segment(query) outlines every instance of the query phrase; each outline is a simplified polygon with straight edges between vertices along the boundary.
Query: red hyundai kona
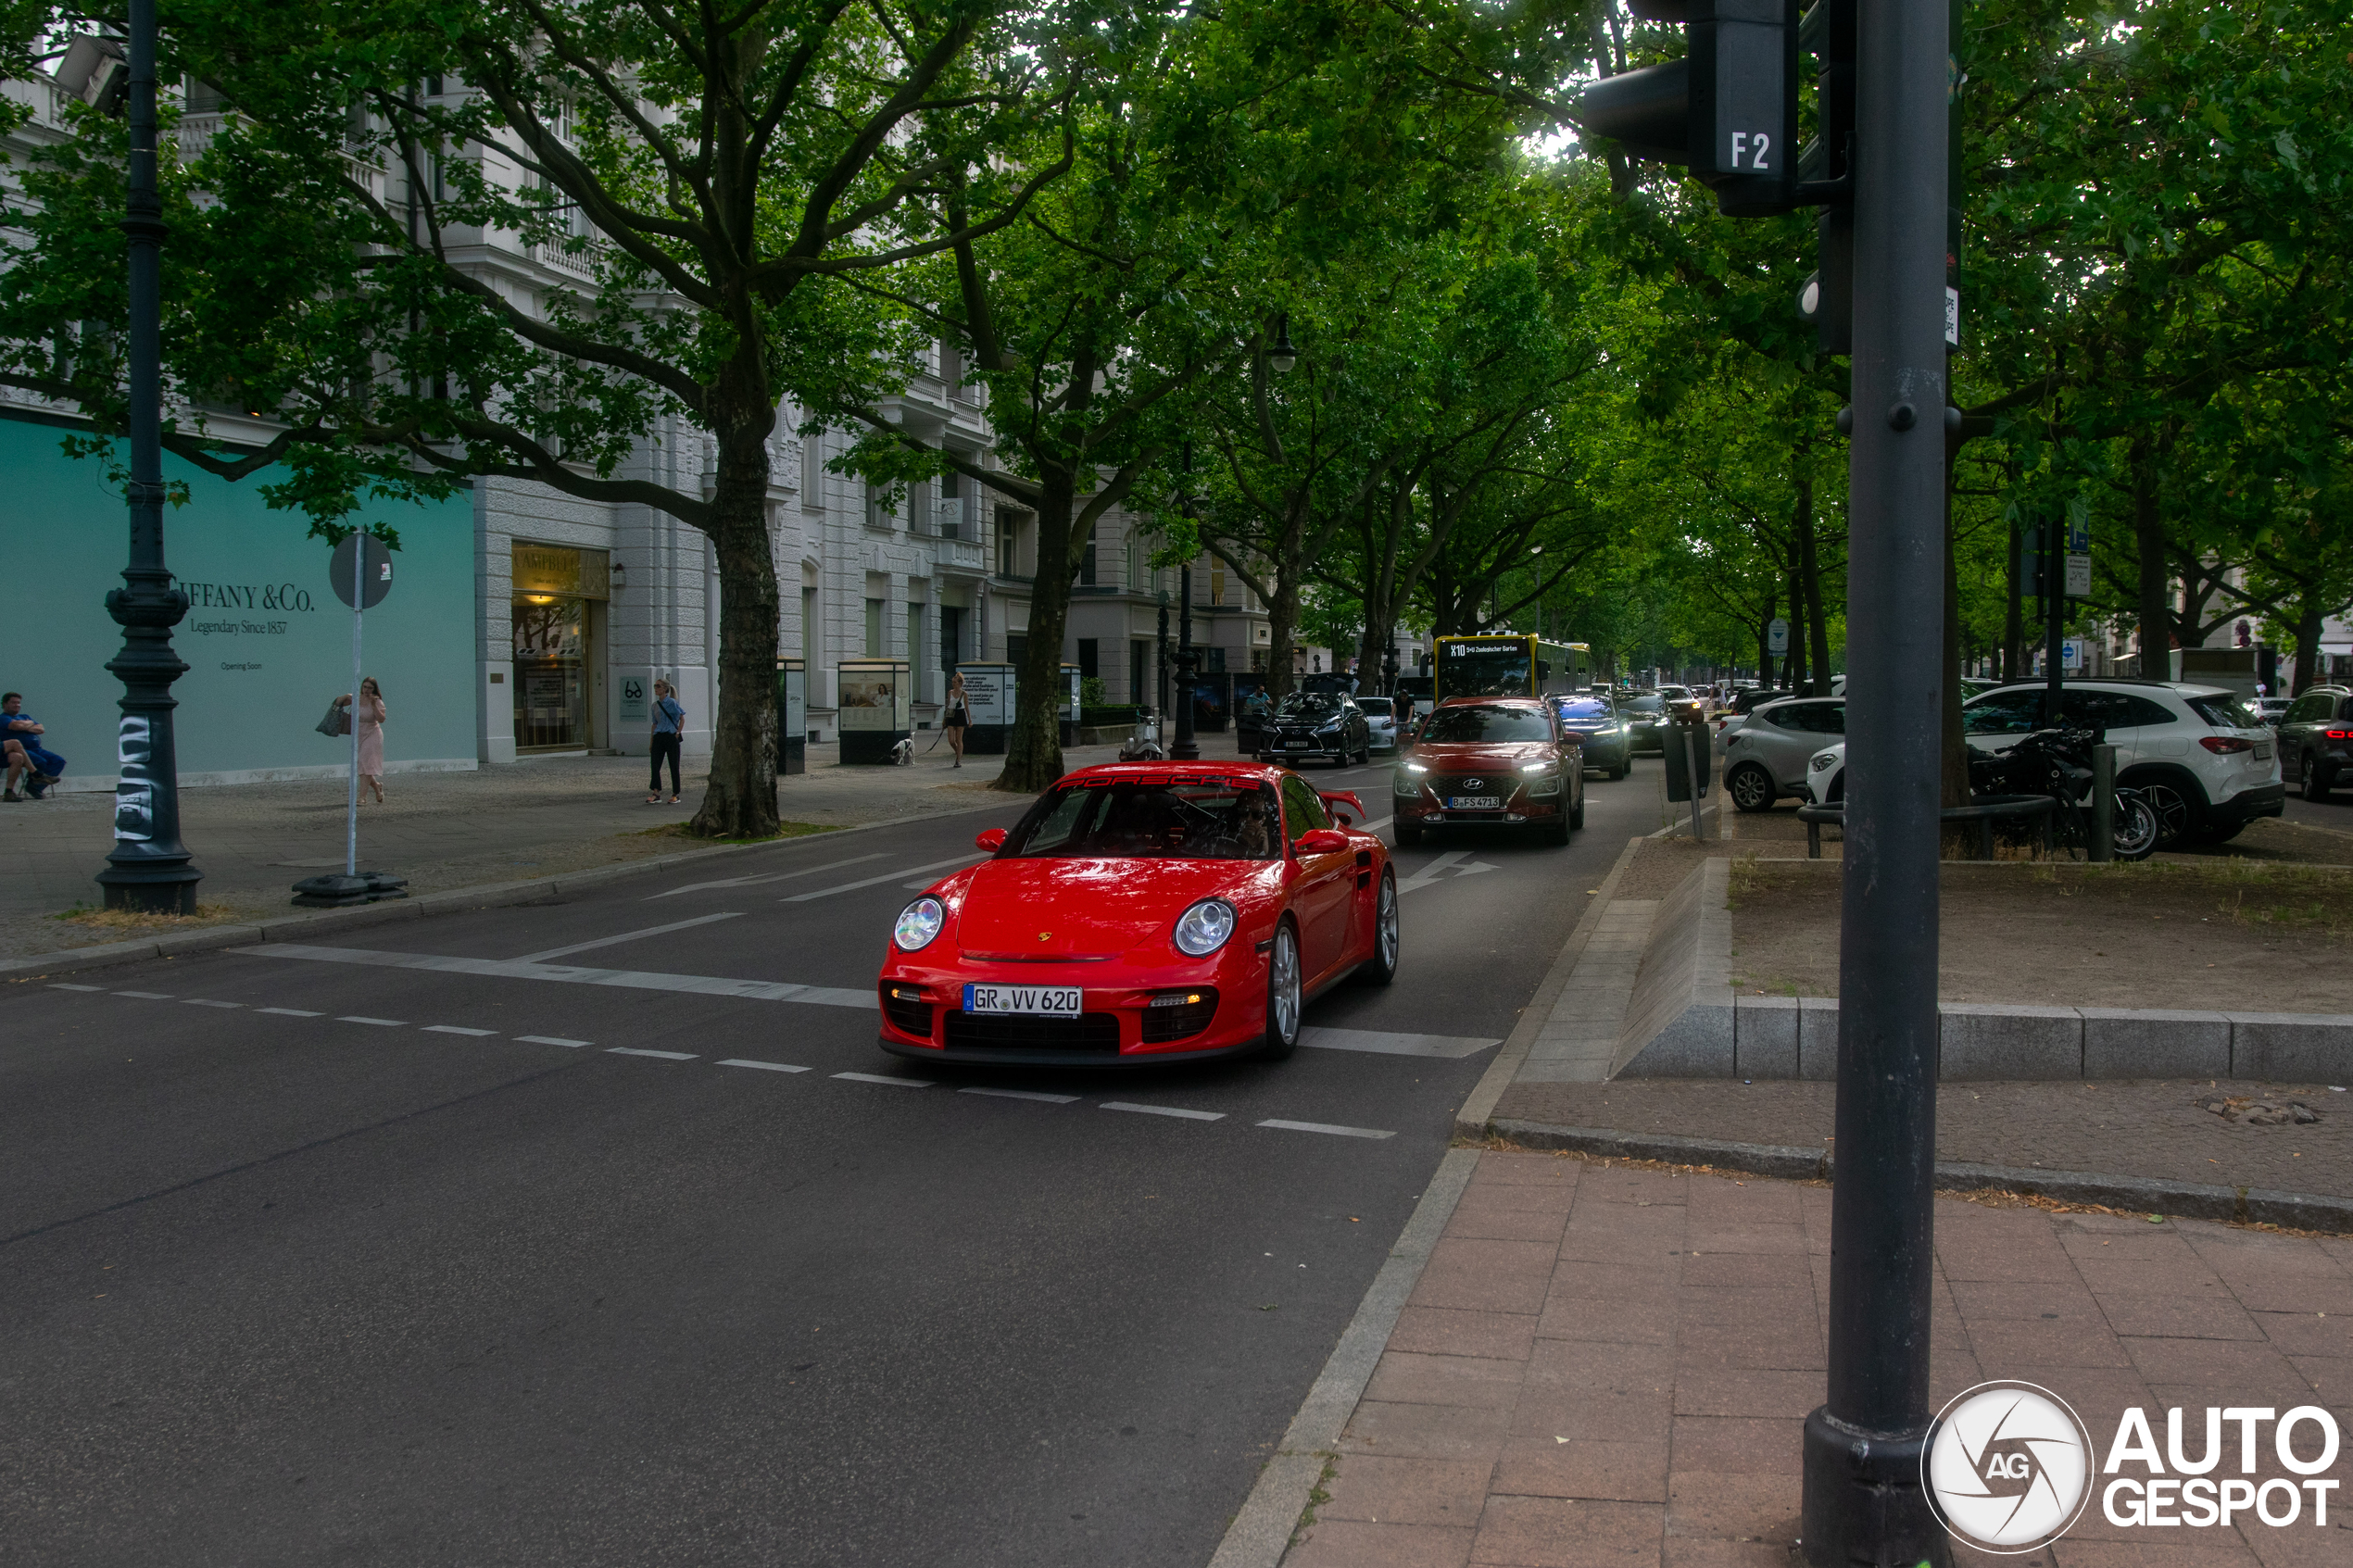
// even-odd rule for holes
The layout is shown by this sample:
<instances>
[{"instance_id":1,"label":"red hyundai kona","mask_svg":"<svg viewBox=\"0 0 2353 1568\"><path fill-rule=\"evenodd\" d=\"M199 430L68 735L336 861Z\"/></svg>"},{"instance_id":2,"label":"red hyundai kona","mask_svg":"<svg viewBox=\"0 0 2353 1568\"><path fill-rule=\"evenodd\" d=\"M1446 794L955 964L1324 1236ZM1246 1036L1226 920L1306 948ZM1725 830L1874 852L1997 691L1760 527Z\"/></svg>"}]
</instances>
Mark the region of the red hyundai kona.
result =
<instances>
[{"instance_id":1,"label":"red hyundai kona","mask_svg":"<svg viewBox=\"0 0 2353 1568\"><path fill-rule=\"evenodd\" d=\"M1393 784L1393 832L1399 847L1416 846L1428 830L1450 825L1492 824L1521 828L1549 844L1565 845L1585 818L1581 751L1577 733L1564 730L1550 702L1532 698L1448 698L1423 719L1410 751L1401 754Z\"/></svg>"},{"instance_id":2,"label":"red hyundai kona","mask_svg":"<svg viewBox=\"0 0 2353 1568\"><path fill-rule=\"evenodd\" d=\"M1396 881L1383 841L1353 826L1365 814L1353 794L1316 792L1302 776L1274 765L1199 762L1108 764L1070 774L1041 795L1015 827L977 836L994 858L942 879L899 916L878 979L884 1050L905 1058L979 1063L1137 1065L1258 1052L1280 1060L1298 1047L1304 1002L1350 975L1384 985L1395 975L1399 947Z\"/></svg>"}]
</instances>

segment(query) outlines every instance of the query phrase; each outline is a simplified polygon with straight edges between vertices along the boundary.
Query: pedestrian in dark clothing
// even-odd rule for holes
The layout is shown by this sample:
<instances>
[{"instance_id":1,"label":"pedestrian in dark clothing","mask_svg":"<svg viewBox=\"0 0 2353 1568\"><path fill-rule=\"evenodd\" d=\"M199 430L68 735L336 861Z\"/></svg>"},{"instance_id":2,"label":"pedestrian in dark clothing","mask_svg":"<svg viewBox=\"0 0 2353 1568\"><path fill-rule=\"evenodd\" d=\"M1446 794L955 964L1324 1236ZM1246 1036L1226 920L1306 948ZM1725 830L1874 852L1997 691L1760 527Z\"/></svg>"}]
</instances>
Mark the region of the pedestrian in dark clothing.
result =
<instances>
[{"instance_id":1,"label":"pedestrian in dark clothing","mask_svg":"<svg viewBox=\"0 0 2353 1568\"><path fill-rule=\"evenodd\" d=\"M21 711L22 700L19 693L0 694L0 754L4 754L6 771L5 799L13 802L22 799L18 788L19 777L27 779L24 793L36 800L43 797L49 786L58 782L66 767L65 758L44 748L38 738L45 733L44 726Z\"/></svg>"},{"instance_id":2,"label":"pedestrian in dark clothing","mask_svg":"<svg viewBox=\"0 0 2353 1568\"><path fill-rule=\"evenodd\" d=\"M666 757L671 771L671 804L680 804L681 793L680 767L685 711L667 681L656 681L654 687L656 700L652 716L651 761L648 804L660 803L661 769Z\"/></svg>"}]
</instances>

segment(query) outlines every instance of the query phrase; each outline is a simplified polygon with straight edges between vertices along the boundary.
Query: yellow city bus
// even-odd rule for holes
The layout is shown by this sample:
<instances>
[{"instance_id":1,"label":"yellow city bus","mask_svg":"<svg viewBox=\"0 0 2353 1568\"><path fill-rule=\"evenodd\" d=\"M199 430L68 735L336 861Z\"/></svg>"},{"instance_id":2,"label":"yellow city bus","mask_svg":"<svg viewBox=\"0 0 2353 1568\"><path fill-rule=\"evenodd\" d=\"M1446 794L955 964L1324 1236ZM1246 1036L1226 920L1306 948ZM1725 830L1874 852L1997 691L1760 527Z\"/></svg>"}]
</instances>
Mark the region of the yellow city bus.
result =
<instances>
[{"instance_id":1,"label":"yellow city bus","mask_svg":"<svg viewBox=\"0 0 2353 1568\"><path fill-rule=\"evenodd\" d=\"M1432 673L1434 702L1463 696L1536 696L1571 692L1585 684L1588 677L1580 671L1580 656L1589 651L1589 644L1547 642L1532 634L1505 633L1484 635L1440 636L1435 641Z\"/></svg>"}]
</instances>

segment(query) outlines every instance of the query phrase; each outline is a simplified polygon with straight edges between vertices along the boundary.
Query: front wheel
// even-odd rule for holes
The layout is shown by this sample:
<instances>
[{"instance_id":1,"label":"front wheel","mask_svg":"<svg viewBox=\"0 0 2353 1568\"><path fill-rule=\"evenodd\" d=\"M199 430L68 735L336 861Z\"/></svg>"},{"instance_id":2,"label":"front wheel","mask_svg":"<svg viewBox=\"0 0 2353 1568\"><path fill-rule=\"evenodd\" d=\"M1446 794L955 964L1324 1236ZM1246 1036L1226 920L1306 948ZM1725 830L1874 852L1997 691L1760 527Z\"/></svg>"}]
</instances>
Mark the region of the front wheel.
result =
<instances>
[{"instance_id":1,"label":"front wheel","mask_svg":"<svg viewBox=\"0 0 2353 1568\"><path fill-rule=\"evenodd\" d=\"M1265 1057L1277 1061L1294 1054L1299 1043L1302 1003L1300 956L1295 928L1286 920L1277 925L1268 960L1268 988L1266 1003Z\"/></svg>"},{"instance_id":2,"label":"front wheel","mask_svg":"<svg viewBox=\"0 0 2353 1568\"><path fill-rule=\"evenodd\" d=\"M2309 801L2320 802L2328 799L2333 782L2316 758L2307 755L2301 760L2299 769L2302 797Z\"/></svg>"},{"instance_id":3,"label":"front wheel","mask_svg":"<svg viewBox=\"0 0 2353 1568\"><path fill-rule=\"evenodd\" d=\"M1773 780L1762 766L1755 763L1743 763L1734 768L1725 781L1726 787L1737 810L1746 814L1768 811L1775 803L1778 793Z\"/></svg>"},{"instance_id":4,"label":"front wheel","mask_svg":"<svg viewBox=\"0 0 2353 1568\"><path fill-rule=\"evenodd\" d=\"M1377 895L1372 957L1355 972L1358 981L1370 985L1389 985L1395 977L1400 948L1397 887L1393 869L1385 869Z\"/></svg>"},{"instance_id":5,"label":"front wheel","mask_svg":"<svg viewBox=\"0 0 2353 1568\"><path fill-rule=\"evenodd\" d=\"M2156 849L2159 834L2157 814L2147 801L2130 792L2118 792L2113 808L2112 852L2115 859L2123 861L2145 860Z\"/></svg>"}]
</instances>

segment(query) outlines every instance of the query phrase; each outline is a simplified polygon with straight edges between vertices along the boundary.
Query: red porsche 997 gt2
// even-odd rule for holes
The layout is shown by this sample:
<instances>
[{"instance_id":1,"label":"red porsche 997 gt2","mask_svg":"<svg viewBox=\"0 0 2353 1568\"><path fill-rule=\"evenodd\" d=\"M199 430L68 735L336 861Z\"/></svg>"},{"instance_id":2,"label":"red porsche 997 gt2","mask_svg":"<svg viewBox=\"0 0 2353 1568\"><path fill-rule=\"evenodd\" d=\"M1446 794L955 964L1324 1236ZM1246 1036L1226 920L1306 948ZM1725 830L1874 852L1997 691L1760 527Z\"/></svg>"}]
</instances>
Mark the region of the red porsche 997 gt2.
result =
<instances>
[{"instance_id":1,"label":"red porsche 997 gt2","mask_svg":"<svg viewBox=\"0 0 2353 1568\"><path fill-rule=\"evenodd\" d=\"M981 1063L1131 1065L1262 1052L1280 1060L1297 1048L1305 1001L1350 975L1385 985L1395 975L1399 947L1396 880L1382 840L1353 827L1365 813L1353 794L1315 792L1302 777L1277 766L1207 762L1110 764L1069 774L1039 797L1015 827L977 836L994 858L944 878L908 906L897 921L879 977L883 1049L906 1058Z\"/></svg>"}]
</instances>

